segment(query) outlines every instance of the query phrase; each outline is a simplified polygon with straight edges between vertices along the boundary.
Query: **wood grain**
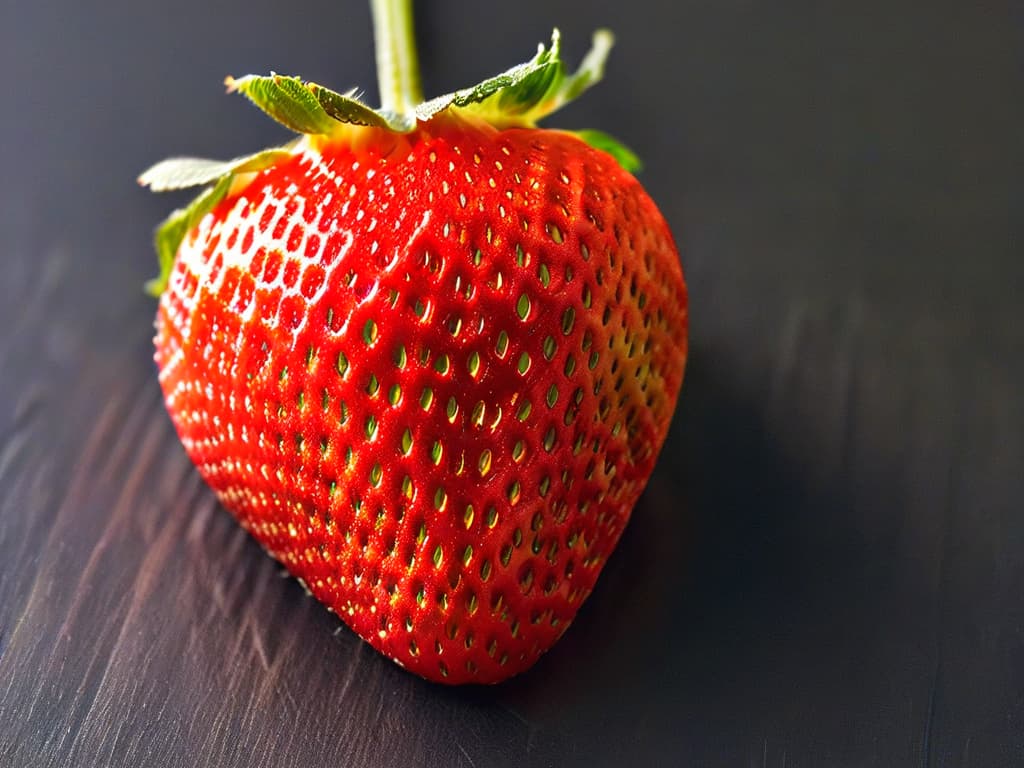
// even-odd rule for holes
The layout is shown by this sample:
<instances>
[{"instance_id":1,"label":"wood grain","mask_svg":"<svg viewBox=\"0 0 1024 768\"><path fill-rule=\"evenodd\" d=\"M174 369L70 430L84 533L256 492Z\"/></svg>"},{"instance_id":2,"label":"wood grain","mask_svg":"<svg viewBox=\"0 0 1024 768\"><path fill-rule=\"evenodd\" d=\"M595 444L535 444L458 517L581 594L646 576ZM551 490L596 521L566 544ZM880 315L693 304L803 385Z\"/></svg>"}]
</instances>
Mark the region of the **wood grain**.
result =
<instances>
[{"instance_id":1,"label":"wood grain","mask_svg":"<svg viewBox=\"0 0 1024 768\"><path fill-rule=\"evenodd\" d=\"M666 765L1005 766L1024 764L1024 368L1022 191L1020 10L1004 4L861 3L856 10L802 3L628 4L599 18L567 0L502 7L435 2L419 18L429 89L438 92L521 59L556 21L567 41L583 42L594 24L612 25L620 37L606 86L570 110L560 124L609 127L649 159L644 180L678 233L692 295L692 355L681 406L657 471L596 591L563 641L528 674L496 688L448 689L421 682L381 658L313 601L232 522L189 466L163 410L151 360L152 304L138 289L151 271L150 228L176 200L151 198L131 186L134 173L159 156L184 151L231 157L281 137L216 89L224 73L276 68L344 86L373 80L364 4L314 4L305 18L285 20L270 1L208 5L189 0L172 11L113 1L99 9L66 2L0 8L0 56L16 118L0 121L0 663L0 766L471 766ZM487 22L504 30L484 47L460 44ZM55 88L85 76L87 88Z\"/></svg>"}]
</instances>

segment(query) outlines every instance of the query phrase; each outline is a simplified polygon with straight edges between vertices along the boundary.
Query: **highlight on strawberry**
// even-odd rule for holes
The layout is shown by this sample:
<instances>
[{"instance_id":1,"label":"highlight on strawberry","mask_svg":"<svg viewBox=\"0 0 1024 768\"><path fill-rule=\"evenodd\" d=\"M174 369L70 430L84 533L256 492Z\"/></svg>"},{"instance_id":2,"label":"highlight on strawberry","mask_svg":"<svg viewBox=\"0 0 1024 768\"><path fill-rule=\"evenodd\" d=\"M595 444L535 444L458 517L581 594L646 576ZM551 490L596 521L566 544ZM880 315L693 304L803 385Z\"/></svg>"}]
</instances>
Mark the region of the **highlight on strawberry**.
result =
<instances>
[{"instance_id":1,"label":"highlight on strawberry","mask_svg":"<svg viewBox=\"0 0 1024 768\"><path fill-rule=\"evenodd\" d=\"M154 237L161 272L148 287L159 298L154 355L168 411L188 455L223 504L263 547L368 643L402 666L430 680L451 683L495 683L530 667L568 628L611 554L654 467L678 398L687 351L687 295L676 246L661 213L632 174L637 157L604 132L540 129L536 123L599 81L613 37L601 30L579 68L569 72L560 57L558 32L531 60L469 88L426 101L420 93L409 0L372 0L382 107L374 110L355 96L282 74L228 78L227 85L299 136L287 144L228 161L175 158L154 165L139 180L154 191L203 187L197 197L161 224Z\"/></svg>"}]
</instances>

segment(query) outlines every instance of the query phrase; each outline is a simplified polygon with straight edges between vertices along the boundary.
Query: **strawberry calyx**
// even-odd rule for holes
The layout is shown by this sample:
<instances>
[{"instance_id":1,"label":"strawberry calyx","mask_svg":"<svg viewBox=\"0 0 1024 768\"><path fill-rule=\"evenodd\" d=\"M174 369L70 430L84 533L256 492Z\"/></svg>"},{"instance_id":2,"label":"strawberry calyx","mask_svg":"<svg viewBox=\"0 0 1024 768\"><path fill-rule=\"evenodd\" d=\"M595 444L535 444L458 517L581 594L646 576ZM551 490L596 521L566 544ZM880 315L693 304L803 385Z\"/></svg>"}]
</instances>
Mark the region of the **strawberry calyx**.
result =
<instances>
[{"instance_id":1,"label":"strawberry calyx","mask_svg":"<svg viewBox=\"0 0 1024 768\"><path fill-rule=\"evenodd\" d=\"M592 47L575 72L568 72L560 56L560 32L554 29L550 48L540 44L536 55L530 60L471 86L416 104L409 112L398 112L387 108L373 109L360 100L355 90L342 94L315 83L274 73L268 76L249 75L239 78L227 77L228 92L239 92L276 121L297 133L333 135L345 124L381 127L404 134L448 110L466 116L482 119L496 128L535 127L539 121L576 98L602 78L605 62L615 39L607 29L594 32Z\"/></svg>"},{"instance_id":2,"label":"strawberry calyx","mask_svg":"<svg viewBox=\"0 0 1024 768\"><path fill-rule=\"evenodd\" d=\"M540 44L534 58L476 84L423 102L420 95L409 0L372 0L382 107L376 110L363 102L355 89L342 94L301 78L273 73L267 76L252 75L224 80L229 93L239 92L278 123L301 135L327 141L351 139L353 131L376 128L402 135L429 128L432 121L450 117L468 122L484 122L497 129L536 128L538 122L577 97L601 80L614 37L607 29L594 32L591 48L575 71L569 72L561 58L559 30L554 29L550 47ZM295 152L300 140L227 161L187 157L170 158L150 167L137 180L156 192L208 185L189 205L176 210L159 226L153 238L161 274L146 284L146 291L157 298L166 287L179 246L189 231L229 192L238 176L261 171ZM641 168L639 158L620 142L602 131L583 130L571 132L583 141L609 154L631 173Z\"/></svg>"}]
</instances>

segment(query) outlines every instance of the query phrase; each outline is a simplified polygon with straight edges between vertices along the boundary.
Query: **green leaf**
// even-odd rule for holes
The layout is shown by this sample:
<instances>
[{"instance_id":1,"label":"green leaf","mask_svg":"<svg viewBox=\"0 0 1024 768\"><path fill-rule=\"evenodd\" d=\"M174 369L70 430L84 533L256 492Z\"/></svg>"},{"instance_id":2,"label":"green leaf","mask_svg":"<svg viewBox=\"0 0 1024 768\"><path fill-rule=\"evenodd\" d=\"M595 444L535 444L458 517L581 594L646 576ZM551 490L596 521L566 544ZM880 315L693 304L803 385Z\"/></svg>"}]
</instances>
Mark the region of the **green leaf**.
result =
<instances>
[{"instance_id":1,"label":"green leaf","mask_svg":"<svg viewBox=\"0 0 1024 768\"><path fill-rule=\"evenodd\" d=\"M457 108L481 117L497 127L522 126L533 126L540 120L574 99L601 79L606 59L614 41L613 35L608 30L599 30L594 34L592 47L576 72L568 74L560 57L560 33L554 29L550 49L540 45L533 59L473 86L431 100L417 107L416 114L419 120L426 121L448 108Z\"/></svg>"},{"instance_id":2,"label":"green leaf","mask_svg":"<svg viewBox=\"0 0 1024 768\"><path fill-rule=\"evenodd\" d=\"M288 148L272 148L250 155L224 161L187 157L170 158L160 162L148 169L138 178L138 182L156 192L181 189L213 183L224 175L259 171L290 155Z\"/></svg>"},{"instance_id":3,"label":"green leaf","mask_svg":"<svg viewBox=\"0 0 1024 768\"><path fill-rule=\"evenodd\" d=\"M166 288L178 250L185 237L213 207L225 197L234 177L231 173L221 176L216 184L206 189L185 208L175 210L156 230L154 240L160 271L159 276L149 281L145 287L148 293L156 297L160 296Z\"/></svg>"},{"instance_id":4,"label":"green leaf","mask_svg":"<svg viewBox=\"0 0 1024 768\"><path fill-rule=\"evenodd\" d=\"M597 130L589 129L572 132L590 146L604 151L611 155L623 168L631 173L637 173L642 169L643 164L639 157L628 147L607 133Z\"/></svg>"},{"instance_id":5,"label":"green leaf","mask_svg":"<svg viewBox=\"0 0 1024 768\"><path fill-rule=\"evenodd\" d=\"M307 83L298 78L273 73L269 76L248 75L237 79L229 77L225 80L229 92L239 91L268 115L289 129L302 134L332 134L344 123L360 125L387 127L393 130L407 132L415 126L409 121L401 120L369 107L356 98L353 93L341 94L314 83Z\"/></svg>"},{"instance_id":6,"label":"green leaf","mask_svg":"<svg viewBox=\"0 0 1024 768\"><path fill-rule=\"evenodd\" d=\"M283 76L272 73L270 77L248 75L238 79L229 77L224 81L229 93L237 91L241 93L272 118L295 132L306 134L329 134L336 128L337 122L327 114L314 94L307 89L299 78Z\"/></svg>"},{"instance_id":7,"label":"green leaf","mask_svg":"<svg viewBox=\"0 0 1024 768\"><path fill-rule=\"evenodd\" d=\"M403 123L399 125L393 124L390 118L383 113L370 108L357 98L354 90L342 95L315 83L307 83L306 86L318 101L325 113L338 122L366 126L387 127L395 130L408 131L415 127L411 124Z\"/></svg>"}]
</instances>

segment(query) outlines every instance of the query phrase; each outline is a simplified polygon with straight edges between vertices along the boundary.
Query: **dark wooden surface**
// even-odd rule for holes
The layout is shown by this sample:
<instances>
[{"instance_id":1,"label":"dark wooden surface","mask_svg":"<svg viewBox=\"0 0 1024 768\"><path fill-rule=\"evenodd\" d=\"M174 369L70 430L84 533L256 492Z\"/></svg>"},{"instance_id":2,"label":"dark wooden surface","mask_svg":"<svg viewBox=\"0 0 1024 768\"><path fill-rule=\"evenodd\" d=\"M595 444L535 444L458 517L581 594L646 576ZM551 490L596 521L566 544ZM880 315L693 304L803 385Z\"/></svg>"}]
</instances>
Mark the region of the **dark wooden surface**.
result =
<instances>
[{"instance_id":1,"label":"dark wooden surface","mask_svg":"<svg viewBox=\"0 0 1024 768\"><path fill-rule=\"evenodd\" d=\"M497 688L452 690L424 683L379 657L309 598L221 510L190 467L163 412L150 355L152 304L138 289L153 270L150 229L178 199L152 197L133 186L135 172L168 153L233 156L281 139L278 129L219 86L224 74L275 69L346 87L373 84L368 12L362 2L8 3L0 5L0 754L1 766L567 766L572 765L1001 766L1024 765L1024 257L1021 142L1024 11L1012 2L622 2L421 3L419 25L428 91L436 93L523 59L556 23L578 57L593 26L606 23L620 34L606 84L553 122L612 129L648 159L643 179L677 232L692 293L692 355L683 397L664 455L618 550L572 631L531 673Z\"/></svg>"}]
</instances>

